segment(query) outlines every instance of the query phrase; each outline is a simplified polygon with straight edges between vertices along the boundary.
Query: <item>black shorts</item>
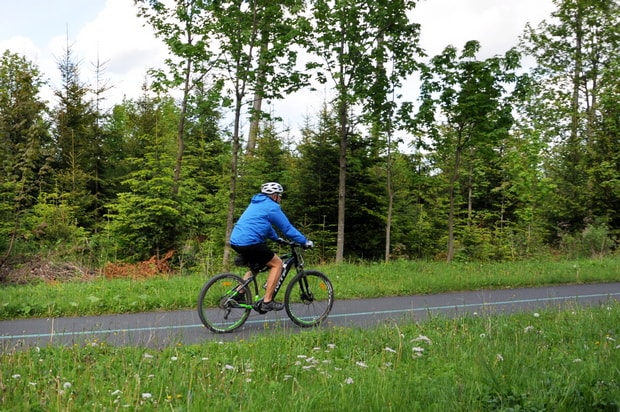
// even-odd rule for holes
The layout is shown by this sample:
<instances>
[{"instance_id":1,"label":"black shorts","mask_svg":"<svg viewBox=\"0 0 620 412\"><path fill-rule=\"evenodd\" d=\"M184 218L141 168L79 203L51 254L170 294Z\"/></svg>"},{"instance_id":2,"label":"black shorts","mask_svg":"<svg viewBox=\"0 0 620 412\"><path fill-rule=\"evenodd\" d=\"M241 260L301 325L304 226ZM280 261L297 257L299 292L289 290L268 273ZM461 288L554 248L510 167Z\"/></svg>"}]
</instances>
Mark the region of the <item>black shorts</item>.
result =
<instances>
[{"instance_id":1,"label":"black shorts","mask_svg":"<svg viewBox=\"0 0 620 412\"><path fill-rule=\"evenodd\" d=\"M231 248L240 254L244 256L249 263L254 264L265 265L275 256L275 252L270 249L264 242L260 244L245 246L241 246L231 245Z\"/></svg>"}]
</instances>

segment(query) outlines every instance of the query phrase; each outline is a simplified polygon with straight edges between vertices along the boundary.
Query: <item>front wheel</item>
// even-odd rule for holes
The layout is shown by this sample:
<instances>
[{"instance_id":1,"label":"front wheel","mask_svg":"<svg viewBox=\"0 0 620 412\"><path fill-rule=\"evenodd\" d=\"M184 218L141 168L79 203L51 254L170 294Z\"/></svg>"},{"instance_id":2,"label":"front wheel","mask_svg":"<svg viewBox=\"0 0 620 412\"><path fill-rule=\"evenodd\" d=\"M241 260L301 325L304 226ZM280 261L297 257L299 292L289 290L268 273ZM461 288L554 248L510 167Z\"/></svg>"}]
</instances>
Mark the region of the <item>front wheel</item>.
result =
<instances>
[{"instance_id":1,"label":"front wheel","mask_svg":"<svg viewBox=\"0 0 620 412\"><path fill-rule=\"evenodd\" d=\"M252 307L249 288L245 287L244 294L239 294L237 291L242 289L243 279L237 275L230 273L224 273L213 277L204 285L199 294L198 299L198 314L201 321L207 328L216 333L220 333L231 332L243 325L249 316Z\"/></svg>"},{"instance_id":2,"label":"front wheel","mask_svg":"<svg viewBox=\"0 0 620 412\"><path fill-rule=\"evenodd\" d=\"M298 273L291 281L286 289L285 298L285 309L290 319L296 324L302 327L310 327L318 325L327 318L333 305L334 297L333 287L329 279L321 272L311 270Z\"/></svg>"}]
</instances>

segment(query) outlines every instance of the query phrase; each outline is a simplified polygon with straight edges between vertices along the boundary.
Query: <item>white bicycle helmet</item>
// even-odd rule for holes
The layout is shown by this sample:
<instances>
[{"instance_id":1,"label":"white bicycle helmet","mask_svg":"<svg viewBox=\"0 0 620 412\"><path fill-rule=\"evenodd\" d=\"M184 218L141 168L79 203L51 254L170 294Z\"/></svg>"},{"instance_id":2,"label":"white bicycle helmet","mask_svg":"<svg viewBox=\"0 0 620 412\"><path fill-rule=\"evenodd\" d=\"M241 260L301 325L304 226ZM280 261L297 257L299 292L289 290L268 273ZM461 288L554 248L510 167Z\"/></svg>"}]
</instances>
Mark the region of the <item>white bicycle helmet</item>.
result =
<instances>
[{"instance_id":1,"label":"white bicycle helmet","mask_svg":"<svg viewBox=\"0 0 620 412\"><path fill-rule=\"evenodd\" d=\"M274 194L280 194L284 192L282 185L276 182L268 182L261 185L261 193L269 195Z\"/></svg>"}]
</instances>

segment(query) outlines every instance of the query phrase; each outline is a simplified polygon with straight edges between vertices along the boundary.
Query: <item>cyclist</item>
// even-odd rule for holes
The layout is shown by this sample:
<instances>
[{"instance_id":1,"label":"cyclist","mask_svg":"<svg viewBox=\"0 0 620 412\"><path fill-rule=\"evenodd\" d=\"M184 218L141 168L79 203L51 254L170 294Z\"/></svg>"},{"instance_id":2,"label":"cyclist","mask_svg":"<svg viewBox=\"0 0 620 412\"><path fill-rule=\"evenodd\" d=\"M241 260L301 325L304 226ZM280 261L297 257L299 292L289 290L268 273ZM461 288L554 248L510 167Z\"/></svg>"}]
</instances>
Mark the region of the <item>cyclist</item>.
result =
<instances>
[{"instance_id":1,"label":"cyclist","mask_svg":"<svg viewBox=\"0 0 620 412\"><path fill-rule=\"evenodd\" d=\"M230 238L231 248L245 257L250 264L266 265L269 269L265 294L260 308L265 311L278 311L283 309L283 303L273 301L273 294L278 279L283 268L283 263L280 257L266 245L267 238L277 242L281 240L274 228L278 228L286 237L309 248L313 246L313 242L308 240L303 234L292 225L282 210L280 205L284 191L282 185L276 182L268 182L261 185L261 193L254 195L250 203L240 217L233 229ZM245 276L246 280L252 274L249 270Z\"/></svg>"}]
</instances>

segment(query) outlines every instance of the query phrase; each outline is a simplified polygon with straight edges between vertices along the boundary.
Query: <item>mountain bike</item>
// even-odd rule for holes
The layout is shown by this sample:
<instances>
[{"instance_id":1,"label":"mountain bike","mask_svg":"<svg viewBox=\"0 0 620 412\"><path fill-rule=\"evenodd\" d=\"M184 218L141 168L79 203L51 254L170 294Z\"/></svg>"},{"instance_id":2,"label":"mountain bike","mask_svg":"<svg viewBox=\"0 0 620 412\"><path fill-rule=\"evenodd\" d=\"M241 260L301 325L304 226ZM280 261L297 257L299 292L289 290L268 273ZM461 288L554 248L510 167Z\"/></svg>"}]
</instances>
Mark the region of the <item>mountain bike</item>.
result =
<instances>
[{"instance_id":1,"label":"mountain bike","mask_svg":"<svg viewBox=\"0 0 620 412\"><path fill-rule=\"evenodd\" d=\"M266 272L270 269L264 265L250 265L244 261L242 255L238 255L234 262L238 266L248 266L251 272L251 277L244 279L238 275L231 273L218 274L207 281L200 291L198 298L198 313L201 321L207 328L216 333L222 333L231 332L241 327L247 320L252 310L262 314L268 313L261 309L262 300L260 296L257 278L260 273ZM304 245L282 239L281 243L290 246L290 252L280 256L284 264L281 274L277 282L273 296L274 300L290 272L294 267L296 273L286 288L284 299L284 307L289 318L297 325L301 327L312 327L321 324L328 316L332 308L334 300L334 293L332 283L326 275L316 270L305 270L303 256Z\"/></svg>"}]
</instances>

